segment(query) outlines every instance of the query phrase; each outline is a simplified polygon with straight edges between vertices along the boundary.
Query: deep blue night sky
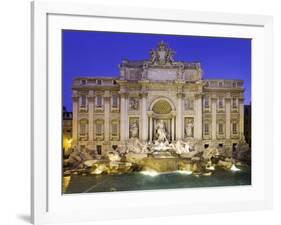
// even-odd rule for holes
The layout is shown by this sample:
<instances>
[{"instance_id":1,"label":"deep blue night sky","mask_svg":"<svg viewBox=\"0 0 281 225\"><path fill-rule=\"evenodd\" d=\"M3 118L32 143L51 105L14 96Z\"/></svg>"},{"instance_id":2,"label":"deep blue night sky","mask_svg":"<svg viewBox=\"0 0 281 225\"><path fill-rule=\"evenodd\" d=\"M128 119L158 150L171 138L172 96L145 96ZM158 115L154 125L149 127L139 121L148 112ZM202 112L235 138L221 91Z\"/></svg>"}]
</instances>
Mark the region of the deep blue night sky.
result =
<instances>
[{"instance_id":1,"label":"deep blue night sky","mask_svg":"<svg viewBox=\"0 0 281 225\"><path fill-rule=\"evenodd\" d=\"M72 99L71 101L72 92L71 88L74 77L79 76L119 76L119 70L118 65L123 59L138 60L148 59L150 49L156 48L157 44L162 40L168 44L170 48L176 51L175 60L182 61L199 61L204 71L203 79L239 79L244 80L245 92L245 104L249 104L251 100L251 39L227 38L218 38L191 36L160 35L150 34L115 33L111 32L80 31L64 30L63 36L63 103L67 108L67 110L72 111Z\"/></svg>"}]
</instances>

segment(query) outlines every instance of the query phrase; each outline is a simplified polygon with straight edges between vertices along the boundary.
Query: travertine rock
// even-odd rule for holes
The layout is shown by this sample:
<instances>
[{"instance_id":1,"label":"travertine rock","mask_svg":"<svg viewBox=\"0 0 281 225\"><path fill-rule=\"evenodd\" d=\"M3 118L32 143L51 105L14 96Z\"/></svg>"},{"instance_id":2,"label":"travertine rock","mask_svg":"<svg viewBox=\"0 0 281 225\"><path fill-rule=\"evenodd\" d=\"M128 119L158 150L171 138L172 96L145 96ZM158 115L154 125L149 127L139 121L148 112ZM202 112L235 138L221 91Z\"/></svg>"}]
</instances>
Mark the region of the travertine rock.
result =
<instances>
[{"instance_id":1,"label":"travertine rock","mask_svg":"<svg viewBox=\"0 0 281 225\"><path fill-rule=\"evenodd\" d=\"M121 158L118 153L119 152L111 151L109 153L108 151L106 155L109 161L120 161L121 159Z\"/></svg>"},{"instance_id":2,"label":"travertine rock","mask_svg":"<svg viewBox=\"0 0 281 225\"><path fill-rule=\"evenodd\" d=\"M231 161L227 161L219 160L217 164L217 166L222 167L226 169L230 169L233 163Z\"/></svg>"},{"instance_id":3,"label":"travertine rock","mask_svg":"<svg viewBox=\"0 0 281 225\"><path fill-rule=\"evenodd\" d=\"M147 157L147 154L144 153L140 154L133 153L129 153L127 154L126 155L126 161L132 163L137 163L143 159Z\"/></svg>"}]
</instances>

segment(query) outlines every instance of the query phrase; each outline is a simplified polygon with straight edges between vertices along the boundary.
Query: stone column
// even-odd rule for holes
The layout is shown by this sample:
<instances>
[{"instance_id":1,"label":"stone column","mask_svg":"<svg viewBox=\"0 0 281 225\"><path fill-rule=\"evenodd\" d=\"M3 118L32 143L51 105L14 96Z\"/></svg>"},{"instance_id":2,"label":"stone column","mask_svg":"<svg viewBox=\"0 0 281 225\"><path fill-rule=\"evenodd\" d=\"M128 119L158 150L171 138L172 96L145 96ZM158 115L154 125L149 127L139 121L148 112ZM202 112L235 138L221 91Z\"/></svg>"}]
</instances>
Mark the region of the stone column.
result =
<instances>
[{"instance_id":1,"label":"stone column","mask_svg":"<svg viewBox=\"0 0 281 225\"><path fill-rule=\"evenodd\" d=\"M92 90L90 90L88 96L88 126L89 144L91 145L93 141L94 133L94 117L93 119L94 111L94 91Z\"/></svg>"},{"instance_id":2,"label":"stone column","mask_svg":"<svg viewBox=\"0 0 281 225\"><path fill-rule=\"evenodd\" d=\"M126 136L126 124L128 113L126 101L127 98L127 94L126 89L127 91L126 85L127 81L125 79L124 81L125 75L126 74L121 74L120 76L120 80L117 81L120 86L120 92L119 90L120 98L120 137L121 145L125 144ZM121 64L122 71L121 69L120 72L126 72L124 71L123 70L123 65Z\"/></svg>"},{"instance_id":3,"label":"stone column","mask_svg":"<svg viewBox=\"0 0 281 225\"><path fill-rule=\"evenodd\" d=\"M202 108L202 94L197 94L195 97L195 123L194 127L195 127L194 135L195 139L200 140L202 140Z\"/></svg>"},{"instance_id":4,"label":"stone column","mask_svg":"<svg viewBox=\"0 0 281 225\"><path fill-rule=\"evenodd\" d=\"M126 118L128 113L126 107L126 103L127 93L123 92L121 92L120 95L121 99L120 108L120 138L121 142L123 142L124 143L126 139L126 124L127 120Z\"/></svg>"},{"instance_id":5,"label":"stone column","mask_svg":"<svg viewBox=\"0 0 281 225\"><path fill-rule=\"evenodd\" d=\"M244 100L245 99L241 98L239 100L239 116L240 120L239 123L239 127L240 133L239 131L240 136L240 140L243 140L244 138Z\"/></svg>"},{"instance_id":6,"label":"stone column","mask_svg":"<svg viewBox=\"0 0 281 225\"><path fill-rule=\"evenodd\" d=\"M126 97L125 100L125 113L126 111L125 116L125 140L128 140L129 138L129 121L128 114L129 104L128 97Z\"/></svg>"},{"instance_id":7,"label":"stone column","mask_svg":"<svg viewBox=\"0 0 281 225\"><path fill-rule=\"evenodd\" d=\"M178 140L182 140L183 136L183 122L184 124L183 117L183 98L184 94L182 93L177 93L177 108L176 125L176 139Z\"/></svg>"},{"instance_id":8,"label":"stone column","mask_svg":"<svg viewBox=\"0 0 281 225\"><path fill-rule=\"evenodd\" d=\"M78 143L78 129L79 115L78 117L79 109L79 97L74 94L73 98L72 96L73 104L73 110L72 127L72 139L73 141L72 140L73 145L77 145Z\"/></svg>"},{"instance_id":9,"label":"stone column","mask_svg":"<svg viewBox=\"0 0 281 225\"><path fill-rule=\"evenodd\" d=\"M216 140L216 113L217 115L216 108L217 100L215 96L214 95L211 99L211 105L212 109L211 107L212 113L212 140Z\"/></svg>"},{"instance_id":10,"label":"stone column","mask_svg":"<svg viewBox=\"0 0 281 225\"><path fill-rule=\"evenodd\" d=\"M105 136L104 137L105 142L108 142L110 139L110 95L109 91L105 91L104 96L104 132Z\"/></svg>"},{"instance_id":11,"label":"stone column","mask_svg":"<svg viewBox=\"0 0 281 225\"><path fill-rule=\"evenodd\" d=\"M152 135L153 131L152 127L153 125L152 112L148 112L147 114L149 119L149 141L152 142Z\"/></svg>"},{"instance_id":12,"label":"stone column","mask_svg":"<svg viewBox=\"0 0 281 225\"><path fill-rule=\"evenodd\" d=\"M228 96L226 99L225 97L225 107L226 111L225 109L226 121L226 139L230 139L231 127L231 123L230 119L231 115L231 100Z\"/></svg>"},{"instance_id":13,"label":"stone column","mask_svg":"<svg viewBox=\"0 0 281 225\"><path fill-rule=\"evenodd\" d=\"M145 92L144 91L141 95L142 99L141 104L141 140L143 141L147 141L148 137L148 123L147 110L146 112L147 106L147 93Z\"/></svg>"},{"instance_id":14,"label":"stone column","mask_svg":"<svg viewBox=\"0 0 281 225\"><path fill-rule=\"evenodd\" d=\"M172 123L171 134L172 136L171 140L174 141L174 128L175 130L174 123L174 118L176 117L172 116Z\"/></svg>"}]
</instances>

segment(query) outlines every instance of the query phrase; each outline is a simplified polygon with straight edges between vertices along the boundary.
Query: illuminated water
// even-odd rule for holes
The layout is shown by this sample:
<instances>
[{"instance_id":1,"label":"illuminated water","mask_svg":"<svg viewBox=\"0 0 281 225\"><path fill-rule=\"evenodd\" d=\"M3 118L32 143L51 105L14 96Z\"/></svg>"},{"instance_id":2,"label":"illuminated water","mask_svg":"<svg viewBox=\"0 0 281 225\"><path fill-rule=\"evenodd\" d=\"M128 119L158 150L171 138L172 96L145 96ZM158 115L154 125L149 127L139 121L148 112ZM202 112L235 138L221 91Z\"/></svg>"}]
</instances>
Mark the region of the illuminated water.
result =
<instances>
[{"instance_id":1,"label":"illuminated water","mask_svg":"<svg viewBox=\"0 0 281 225\"><path fill-rule=\"evenodd\" d=\"M82 193L101 192L122 191L145 190L166 189L185 188L208 187L228 186L247 185L251 185L251 172L250 168L244 168L240 171L235 171L215 170L211 176L188 174L174 172L155 175L151 176L137 172L127 174L113 175L88 175L84 176L80 175L72 175L69 185L66 189L65 193Z\"/></svg>"}]
</instances>

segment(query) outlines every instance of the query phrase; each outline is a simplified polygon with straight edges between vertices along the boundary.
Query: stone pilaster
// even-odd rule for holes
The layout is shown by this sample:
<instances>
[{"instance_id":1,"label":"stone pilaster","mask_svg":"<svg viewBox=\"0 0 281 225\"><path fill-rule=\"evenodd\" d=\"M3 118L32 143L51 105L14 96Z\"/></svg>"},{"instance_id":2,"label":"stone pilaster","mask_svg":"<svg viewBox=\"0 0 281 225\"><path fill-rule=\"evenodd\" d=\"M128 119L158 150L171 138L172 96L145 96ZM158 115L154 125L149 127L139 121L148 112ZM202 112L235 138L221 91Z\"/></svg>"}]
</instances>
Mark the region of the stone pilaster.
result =
<instances>
[{"instance_id":1,"label":"stone pilaster","mask_svg":"<svg viewBox=\"0 0 281 225\"><path fill-rule=\"evenodd\" d=\"M171 127L172 125L171 130L171 140L174 141L175 137L175 122L176 112L174 111L172 111L172 118Z\"/></svg>"},{"instance_id":2,"label":"stone pilaster","mask_svg":"<svg viewBox=\"0 0 281 225\"><path fill-rule=\"evenodd\" d=\"M226 111L225 109L226 121L226 139L230 139L231 135L230 136L231 132L231 119L230 121L231 115L231 98L227 97L226 99L225 97L225 107Z\"/></svg>"},{"instance_id":3,"label":"stone pilaster","mask_svg":"<svg viewBox=\"0 0 281 225\"><path fill-rule=\"evenodd\" d=\"M212 96L211 101L211 105L212 109L211 107L212 117L212 140L216 140L216 114L217 114L216 110L217 100L215 96Z\"/></svg>"},{"instance_id":4,"label":"stone pilaster","mask_svg":"<svg viewBox=\"0 0 281 225\"><path fill-rule=\"evenodd\" d=\"M126 104L127 98L127 93L124 92L120 92L121 103L120 104L120 139L123 144L126 139L126 126L128 114L127 107L127 102Z\"/></svg>"},{"instance_id":5,"label":"stone pilaster","mask_svg":"<svg viewBox=\"0 0 281 225\"><path fill-rule=\"evenodd\" d=\"M93 142L94 134L94 117L93 119L94 111L94 91L90 90L88 96L88 131L89 139L88 139L90 143L88 144L93 144L90 142Z\"/></svg>"},{"instance_id":6,"label":"stone pilaster","mask_svg":"<svg viewBox=\"0 0 281 225\"><path fill-rule=\"evenodd\" d=\"M241 98L239 100L239 120L240 118L239 123L239 129L240 139L243 140L244 138L244 100L245 99Z\"/></svg>"},{"instance_id":7,"label":"stone pilaster","mask_svg":"<svg viewBox=\"0 0 281 225\"><path fill-rule=\"evenodd\" d=\"M128 113L129 105L129 101L128 96L125 100L125 112L126 110L125 117L125 140L128 140L129 138L129 120Z\"/></svg>"},{"instance_id":8,"label":"stone pilaster","mask_svg":"<svg viewBox=\"0 0 281 225\"><path fill-rule=\"evenodd\" d=\"M144 92L142 93L141 94L141 140L143 141L147 141L148 137L148 119L146 110L147 108L147 94L148 93Z\"/></svg>"},{"instance_id":9,"label":"stone pilaster","mask_svg":"<svg viewBox=\"0 0 281 225\"><path fill-rule=\"evenodd\" d=\"M153 130L152 112L148 112L147 114L149 119L149 142L152 142Z\"/></svg>"},{"instance_id":10,"label":"stone pilaster","mask_svg":"<svg viewBox=\"0 0 281 225\"><path fill-rule=\"evenodd\" d=\"M104 136L105 134L104 138L105 142L108 142L110 139L110 95L109 91L105 91L103 98L104 96Z\"/></svg>"},{"instance_id":11,"label":"stone pilaster","mask_svg":"<svg viewBox=\"0 0 281 225\"><path fill-rule=\"evenodd\" d=\"M73 145L77 145L78 143L78 124L79 118L78 114L79 110L79 98L78 96L74 96L72 97L73 101L73 112L72 129L72 133Z\"/></svg>"},{"instance_id":12,"label":"stone pilaster","mask_svg":"<svg viewBox=\"0 0 281 225\"><path fill-rule=\"evenodd\" d=\"M195 128L195 139L200 140L202 139L202 94L197 94L195 97Z\"/></svg>"},{"instance_id":13,"label":"stone pilaster","mask_svg":"<svg viewBox=\"0 0 281 225\"><path fill-rule=\"evenodd\" d=\"M184 124L183 117L183 100L184 94L182 93L177 93L177 108L176 125L176 139L178 140L182 140L183 136L183 122Z\"/></svg>"}]
</instances>

